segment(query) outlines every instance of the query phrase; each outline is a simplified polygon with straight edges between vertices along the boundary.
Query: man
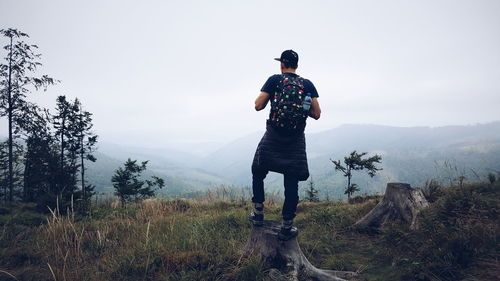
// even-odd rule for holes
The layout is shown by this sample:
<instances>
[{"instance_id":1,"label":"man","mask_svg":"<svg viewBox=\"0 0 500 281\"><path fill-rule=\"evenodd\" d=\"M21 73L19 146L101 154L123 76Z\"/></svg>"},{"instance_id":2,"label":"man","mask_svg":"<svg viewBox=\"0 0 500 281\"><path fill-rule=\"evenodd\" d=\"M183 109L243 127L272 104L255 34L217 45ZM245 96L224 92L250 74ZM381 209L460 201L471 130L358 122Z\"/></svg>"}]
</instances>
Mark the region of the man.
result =
<instances>
[{"instance_id":1,"label":"man","mask_svg":"<svg viewBox=\"0 0 500 281\"><path fill-rule=\"evenodd\" d=\"M280 63L281 73L269 77L262 88L260 94L255 101L255 109L259 111L265 108L268 102L271 101L271 107L269 117L266 121L266 132L259 143L252 164L253 184L253 195L252 200L254 207L249 219L256 226L262 226L264 218L264 185L263 181L269 171L277 172L284 175L285 199L282 211L282 225L278 237L282 240L288 240L298 235L298 229L292 225L296 214L296 209L298 202L298 182L307 180L309 174L306 153L305 136L304 132L307 116L316 119L320 118L321 110L317 99L318 93L312 82L295 74L298 66L298 54L292 50L287 50L282 53L280 58L276 58Z\"/></svg>"}]
</instances>

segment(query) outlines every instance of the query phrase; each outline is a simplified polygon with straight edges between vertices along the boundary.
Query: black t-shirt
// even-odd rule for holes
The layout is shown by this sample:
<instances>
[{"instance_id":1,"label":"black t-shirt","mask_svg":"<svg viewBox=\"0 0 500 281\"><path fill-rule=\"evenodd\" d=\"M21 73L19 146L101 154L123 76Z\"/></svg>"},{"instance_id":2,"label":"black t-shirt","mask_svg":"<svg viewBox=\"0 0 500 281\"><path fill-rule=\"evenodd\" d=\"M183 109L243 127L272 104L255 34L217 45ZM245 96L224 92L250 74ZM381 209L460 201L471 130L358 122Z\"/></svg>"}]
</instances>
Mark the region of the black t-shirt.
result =
<instances>
[{"instance_id":1,"label":"black t-shirt","mask_svg":"<svg viewBox=\"0 0 500 281\"><path fill-rule=\"evenodd\" d=\"M261 89L262 92L265 92L271 95L272 95L278 90L279 84L282 78L282 74L276 74L269 77ZM318 93L315 87L311 81L307 79L304 78L304 91L307 93L311 93L311 98L318 97L319 97ZM299 76L297 74L293 73L284 73L284 75L297 76Z\"/></svg>"},{"instance_id":2,"label":"black t-shirt","mask_svg":"<svg viewBox=\"0 0 500 281\"><path fill-rule=\"evenodd\" d=\"M295 77L299 75L292 73L287 72L282 74L276 74L269 77L261 89L262 92L268 93L271 97L277 92L281 91L279 88L279 84L283 77L282 75L289 76L293 76ZM311 93L311 98L319 97L318 93L315 87L311 81L307 79L303 78L304 80L304 93ZM303 132L305 128L305 123L302 128L297 132L293 131L290 132L286 131L282 133L289 134L293 134ZM270 124L269 119L268 119L266 124Z\"/></svg>"}]
</instances>

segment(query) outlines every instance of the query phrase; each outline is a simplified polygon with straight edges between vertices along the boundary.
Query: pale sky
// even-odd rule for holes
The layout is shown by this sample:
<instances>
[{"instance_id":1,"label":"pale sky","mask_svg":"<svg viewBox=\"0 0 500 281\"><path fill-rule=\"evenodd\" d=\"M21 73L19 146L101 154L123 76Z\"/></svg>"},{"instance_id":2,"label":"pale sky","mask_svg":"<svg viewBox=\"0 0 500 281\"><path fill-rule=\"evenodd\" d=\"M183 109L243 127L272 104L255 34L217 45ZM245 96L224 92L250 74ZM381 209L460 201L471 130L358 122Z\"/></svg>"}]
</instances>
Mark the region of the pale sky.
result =
<instances>
[{"instance_id":1,"label":"pale sky","mask_svg":"<svg viewBox=\"0 0 500 281\"><path fill-rule=\"evenodd\" d=\"M61 94L81 99L86 109L94 114L95 129L101 140L125 144L160 147L172 142L226 142L256 131L263 131L269 108L256 113L252 104L268 76L279 72L279 62L272 60L286 49L293 49L300 55L298 74L310 79L318 89L322 115L318 121L309 118L306 133L323 131L345 123L366 123L399 126L434 126L482 123L500 119L500 0L368 1L134 1L0 0L0 28L14 27L30 35L30 42L40 47L43 66L40 70L62 81L60 85L35 95L30 99L54 109L56 96ZM4 131L5 125L3 120L0 129Z\"/></svg>"}]
</instances>

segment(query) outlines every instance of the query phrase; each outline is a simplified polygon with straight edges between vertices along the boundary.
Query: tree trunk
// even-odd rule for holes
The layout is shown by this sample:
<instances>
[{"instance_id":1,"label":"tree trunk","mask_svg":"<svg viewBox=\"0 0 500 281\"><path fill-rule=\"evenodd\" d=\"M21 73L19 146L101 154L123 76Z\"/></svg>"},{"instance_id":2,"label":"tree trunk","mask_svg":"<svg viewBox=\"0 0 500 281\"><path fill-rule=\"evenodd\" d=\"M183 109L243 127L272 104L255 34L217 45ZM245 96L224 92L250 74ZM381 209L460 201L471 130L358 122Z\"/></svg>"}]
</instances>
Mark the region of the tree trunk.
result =
<instances>
[{"instance_id":1,"label":"tree trunk","mask_svg":"<svg viewBox=\"0 0 500 281\"><path fill-rule=\"evenodd\" d=\"M84 138L83 133L84 130L83 119L82 107L80 103L80 105L78 108L78 119L80 128L80 140L79 138L80 144L80 156L81 164L82 186L83 208L84 214L87 210L87 191L85 185L85 166L83 162L84 155L85 153L85 149L83 141ZM76 104L76 99L75 102Z\"/></svg>"},{"instance_id":2,"label":"tree trunk","mask_svg":"<svg viewBox=\"0 0 500 281\"><path fill-rule=\"evenodd\" d=\"M4 199L4 203L6 204L8 201L8 183L5 183L4 186L4 195L3 193ZM7 174L8 172L3 174L3 178L4 178L8 179L8 174Z\"/></svg>"},{"instance_id":3,"label":"tree trunk","mask_svg":"<svg viewBox=\"0 0 500 281\"><path fill-rule=\"evenodd\" d=\"M23 196L22 200L25 202L31 202L32 200L31 196L28 196L28 192L29 187L27 186L29 183L27 185L27 180L26 176L29 174L30 170L30 157L28 156L30 152L29 150L29 146L27 143L27 148L25 161L24 165L23 184Z\"/></svg>"},{"instance_id":4,"label":"tree trunk","mask_svg":"<svg viewBox=\"0 0 500 281\"><path fill-rule=\"evenodd\" d=\"M348 177L347 175L348 180L347 187L346 191L348 196L348 202L350 202L350 195L351 197L350 191L351 179L352 173L351 175L351 170L349 165L347 165L348 167Z\"/></svg>"},{"instance_id":5,"label":"tree trunk","mask_svg":"<svg viewBox=\"0 0 500 281\"><path fill-rule=\"evenodd\" d=\"M63 194L66 187L65 183L64 170L64 156L65 144L64 140L65 126L65 114L67 113L63 112L64 115L61 120L61 140L60 161L59 182L59 195L61 198L61 206L63 202L62 203Z\"/></svg>"},{"instance_id":6,"label":"tree trunk","mask_svg":"<svg viewBox=\"0 0 500 281\"><path fill-rule=\"evenodd\" d=\"M83 141L83 137L81 137L81 143L80 141L81 149L80 153L81 167L81 179L82 191L82 195L84 203L84 206L86 206L87 198L85 182L84 178L85 174L84 159Z\"/></svg>"},{"instance_id":7,"label":"tree trunk","mask_svg":"<svg viewBox=\"0 0 500 281\"><path fill-rule=\"evenodd\" d=\"M416 218L418 213L424 208L430 206L420 189L412 189L409 184L403 183L388 183L386 189L383 199L367 214L364 217L354 224L354 228L376 228L381 227L390 222L400 222L409 224L412 229L417 228Z\"/></svg>"},{"instance_id":8,"label":"tree trunk","mask_svg":"<svg viewBox=\"0 0 500 281\"><path fill-rule=\"evenodd\" d=\"M8 89L8 157L9 173L8 177L9 195L9 201L12 202L13 200L13 141L12 128L13 116L12 87L12 55L13 39L11 35L10 40L10 45L9 66Z\"/></svg>"},{"instance_id":9,"label":"tree trunk","mask_svg":"<svg viewBox=\"0 0 500 281\"><path fill-rule=\"evenodd\" d=\"M315 268L307 259L302 252L296 238L285 241L278 240L278 235L281 225L279 222L265 220L263 226L259 227L253 227L251 234L245 247L239 252L243 255L248 256L256 254L260 256L266 270L269 270L269 274L278 275L283 276L285 280L303 280L326 281L351 279L358 275L354 272L344 271L324 270Z\"/></svg>"}]
</instances>

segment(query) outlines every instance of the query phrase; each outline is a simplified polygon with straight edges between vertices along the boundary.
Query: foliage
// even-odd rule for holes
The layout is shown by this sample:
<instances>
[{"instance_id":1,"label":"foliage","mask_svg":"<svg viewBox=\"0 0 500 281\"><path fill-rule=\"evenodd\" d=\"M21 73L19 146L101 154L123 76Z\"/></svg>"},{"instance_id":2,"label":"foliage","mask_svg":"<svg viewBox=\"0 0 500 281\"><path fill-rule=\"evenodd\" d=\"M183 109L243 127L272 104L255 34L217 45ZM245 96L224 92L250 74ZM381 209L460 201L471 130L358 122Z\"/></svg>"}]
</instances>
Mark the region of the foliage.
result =
<instances>
[{"instance_id":1,"label":"foliage","mask_svg":"<svg viewBox=\"0 0 500 281\"><path fill-rule=\"evenodd\" d=\"M434 202L440 197L443 195L442 187L436 179L430 179L425 182L425 185L422 190L424 195L429 203L433 203Z\"/></svg>"},{"instance_id":2,"label":"foliage","mask_svg":"<svg viewBox=\"0 0 500 281\"><path fill-rule=\"evenodd\" d=\"M144 161L137 165L137 160L131 160L130 158L124 163L124 167L119 167L115 172L111 180L115 189L115 195L119 197L123 207L127 202L136 202L139 200L147 198L155 195L155 187L160 188L164 187L164 179L154 176L149 180L141 180L140 178L141 174L146 168L148 161Z\"/></svg>"},{"instance_id":3,"label":"foliage","mask_svg":"<svg viewBox=\"0 0 500 281\"><path fill-rule=\"evenodd\" d=\"M31 92L32 88L36 89L45 88L49 85L53 84L57 81L46 75L40 77L32 76L41 65L40 60L41 54L37 53L37 45L29 44L23 41L29 37L27 34L15 29L0 29L0 35L8 38L9 43L2 48L8 52L5 58L5 64L0 64L0 116L7 116L8 126L8 185L9 189L8 200L13 202L16 183L14 177L14 155L13 148L15 139L19 137L19 134L25 132L31 119L30 114L36 106L26 100L26 95Z\"/></svg>"},{"instance_id":4,"label":"foliage","mask_svg":"<svg viewBox=\"0 0 500 281\"><path fill-rule=\"evenodd\" d=\"M352 200L351 199L351 195L356 192L359 191L359 188L357 184L353 183L352 183L347 186L345 192L343 193L348 195L348 201Z\"/></svg>"},{"instance_id":5,"label":"foliage","mask_svg":"<svg viewBox=\"0 0 500 281\"><path fill-rule=\"evenodd\" d=\"M374 200L378 203L383 197L383 196L378 194L374 194L368 195L369 194L365 194L363 195L359 195L355 196L350 199L349 203L362 203L370 200Z\"/></svg>"},{"instance_id":6,"label":"foliage","mask_svg":"<svg viewBox=\"0 0 500 281\"><path fill-rule=\"evenodd\" d=\"M335 166L335 170L341 171L346 178L347 176L347 185L344 194L348 194L348 200L350 200L351 195L357 191L359 191L358 185L351 182L352 175L352 171L358 170L362 170L367 169L370 177L374 177L377 171L382 170L382 169L375 166L375 163L381 163L381 156L377 155L377 154L371 157L363 159L367 152L358 153L355 149L349 156L344 157L344 162L345 166L341 164L340 160L335 161L335 160L330 159Z\"/></svg>"},{"instance_id":7,"label":"foliage","mask_svg":"<svg viewBox=\"0 0 500 281\"><path fill-rule=\"evenodd\" d=\"M307 190L306 191L306 200L312 202L319 202L318 191L319 190L315 189L314 184L312 177L311 178L309 182L309 186Z\"/></svg>"},{"instance_id":8,"label":"foliage","mask_svg":"<svg viewBox=\"0 0 500 281\"><path fill-rule=\"evenodd\" d=\"M10 194L9 183L9 144L8 140L0 143L0 196L6 203L9 199ZM22 145L18 142L12 142L12 162L13 166L12 171L12 180L13 186L21 186L23 182L22 173L22 163L24 152ZM21 190L17 189L12 189L12 194L13 198L20 198L22 194Z\"/></svg>"},{"instance_id":9,"label":"foliage","mask_svg":"<svg viewBox=\"0 0 500 281\"><path fill-rule=\"evenodd\" d=\"M84 212L93 193L93 186L85 183L84 175L85 169L83 160L96 161L92 153L97 142L97 136L91 132L92 126L91 113L82 110L82 106L78 98L73 102L67 100L65 96L59 96L57 100L56 115L51 115L49 111L27 100L27 95L34 90L45 89L58 81L46 75L36 76L39 70L41 54L37 53L38 46L24 42L30 37L25 33L12 28L0 30L0 34L8 39L8 44L3 48L6 52L5 63L0 64L0 117L7 117L8 129L8 140L0 145L0 194L5 201L21 200L27 202L36 202L41 209L61 207L63 211L76 201ZM81 171L81 190L77 190L77 172Z\"/></svg>"},{"instance_id":10,"label":"foliage","mask_svg":"<svg viewBox=\"0 0 500 281\"><path fill-rule=\"evenodd\" d=\"M488 179L491 184L495 183L497 179L496 178L495 174L491 173L488 174Z\"/></svg>"},{"instance_id":11,"label":"foliage","mask_svg":"<svg viewBox=\"0 0 500 281\"><path fill-rule=\"evenodd\" d=\"M78 150L79 146L78 137L78 132L76 131L77 115L79 108L75 102L68 101L64 95L57 97L56 106L56 111L52 118L52 124L55 130L54 133L54 138L56 139L58 150L58 161L59 167L56 179L56 195L59 202L63 205L63 210L67 206L76 192L77 174L79 168L78 159Z\"/></svg>"},{"instance_id":12,"label":"foliage","mask_svg":"<svg viewBox=\"0 0 500 281\"><path fill-rule=\"evenodd\" d=\"M74 129L77 141L75 149L79 155L80 161L81 184L82 210L85 214L88 210L90 203L91 197L95 194L94 190L95 186L86 184L85 177L85 160L95 162L96 158L93 154L97 141L98 136L92 132L93 125L92 120L92 113L83 110L81 102L77 99L75 99L74 104L77 109L76 114L76 120Z\"/></svg>"},{"instance_id":13,"label":"foliage","mask_svg":"<svg viewBox=\"0 0 500 281\"><path fill-rule=\"evenodd\" d=\"M26 142L25 170L24 173L24 188L25 192L24 197L24 201L29 202L36 202L40 207L42 209L46 210L46 206L50 206L51 208L55 208L57 203L57 188L56 186L59 169L58 155L54 145L53 140L50 135L33 134L29 136Z\"/></svg>"}]
</instances>

